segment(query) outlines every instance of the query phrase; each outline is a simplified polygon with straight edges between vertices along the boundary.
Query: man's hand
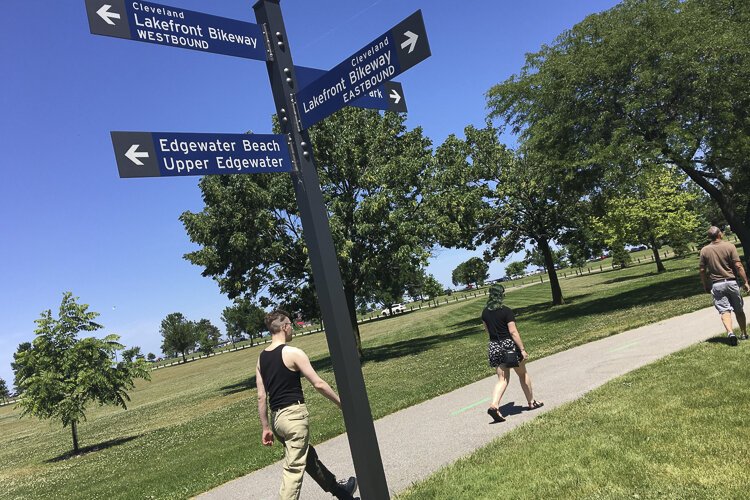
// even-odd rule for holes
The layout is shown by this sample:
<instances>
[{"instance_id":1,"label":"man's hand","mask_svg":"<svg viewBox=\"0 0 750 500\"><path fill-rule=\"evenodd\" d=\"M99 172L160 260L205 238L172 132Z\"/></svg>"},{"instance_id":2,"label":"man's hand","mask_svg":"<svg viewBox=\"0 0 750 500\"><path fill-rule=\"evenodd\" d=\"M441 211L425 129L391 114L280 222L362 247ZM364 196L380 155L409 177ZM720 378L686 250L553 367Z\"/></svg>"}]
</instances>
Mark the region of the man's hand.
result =
<instances>
[{"instance_id":1,"label":"man's hand","mask_svg":"<svg viewBox=\"0 0 750 500\"><path fill-rule=\"evenodd\" d=\"M272 431L269 429L264 429L262 433L262 444L265 446L272 446L274 441L274 437Z\"/></svg>"},{"instance_id":2,"label":"man's hand","mask_svg":"<svg viewBox=\"0 0 750 500\"><path fill-rule=\"evenodd\" d=\"M745 281L744 288L745 292L749 294L750 294L750 283L746 282Z\"/></svg>"}]
</instances>

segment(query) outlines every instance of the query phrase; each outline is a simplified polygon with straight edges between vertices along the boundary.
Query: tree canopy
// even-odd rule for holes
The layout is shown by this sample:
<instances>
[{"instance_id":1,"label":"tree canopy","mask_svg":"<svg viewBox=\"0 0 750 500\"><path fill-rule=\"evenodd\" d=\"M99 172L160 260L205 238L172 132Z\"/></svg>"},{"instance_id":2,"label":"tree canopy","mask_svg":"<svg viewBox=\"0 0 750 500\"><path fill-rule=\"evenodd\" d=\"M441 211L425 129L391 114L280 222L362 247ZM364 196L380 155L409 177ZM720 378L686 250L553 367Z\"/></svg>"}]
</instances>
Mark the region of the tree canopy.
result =
<instances>
[{"instance_id":1,"label":"tree canopy","mask_svg":"<svg viewBox=\"0 0 750 500\"><path fill-rule=\"evenodd\" d=\"M559 36L553 43L527 55L523 70L487 92L492 117L500 119L528 145L549 154L591 182L590 192L594 192L599 182L619 172L628 175L646 163L674 165L712 197L746 249L750 247L750 88L750 2L723 0L626 0L608 11L592 15Z\"/></svg>"},{"instance_id":2,"label":"tree canopy","mask_svg":"<svg viewBox=\"0 0 750 500\"><path fill-rule=\"evenodd\" d=\"M168 354L182 354L183 362L187 362L186 354L190 351L195 349L198 340L193 323L187 320L182 313L177 312L169 314L162 320L160 330L162 338L162 343L161 348L163 353Z\"/></svg>"},{"instance_id":3,"label":"tree canopy","mask_svg":"<svg viewBox=\"0 0 750 500\"><path fill-rule=\"evenodd\" d=\"M690 208L696 197L684 188L685 179L673 168L661 165L655 165L642 169L632 182L620 185L617 193L606 198L603 217L594 218L594 228L604 235L604 240L612 249L622 253L625 245L645 244L652 249L658 273L666 270L660 258L659 249L662 245L688 239L692 236L698 224L698 218ZM622 264L627 265L628 259L619 258Z\"/></svg>"},{"instance_id":4,"label":"tree canopy","mask_svg":"<svg viewBox=\"0 0 750 500\"><path fill-rule=\"evenodd\" d=\"M351 319L361 353L356 317L356 304L371 301L385 290L399 289L403 292L414 271L425 265L434 241L429 224L425 224L422 195L423 173L431 161L430 141L423 136L420 128L407 130L402 115L346 107L312 128L311 138L332 234L336 248ZM307 253L290 176L282 175L255 175L251 176L206 176L199 182L205 207L200 213L184 212L181 218L190 239L202 247L184 257L204 269L202 275L214 278L229 298L244 297L268 306L266 297L310 319L319 317Z\"/></svg>"},{"instance_id":5,"label":"tree canopy","mask_svg":"<svg viewBox=\"0 0 750 500\"><path fill-rule=\"evenodd\" d=\"M489 265L480 258L478 257L473 257L458 265L452 272L452 281L454 285L465 284L465 285L472 284L483 285L489 276Z\"/></svg>"},{"instance_id":6,"label":"tree canopy","mask_svg":"<svg viewBox=\"0 0 750 500\"><path fill-rule=\"evenodd\" d=\"M36 336L29 349L21 351L16 360L18 380L24 389L23 397L18 403L23 415L32 415L42 419L57 419L66 427L71 426L74 452L79 451L77 425L85 416L86 405L92 400L102 405L111 404L125 408L129 397L126 390L133 389L135 378L151 379L144 360L115 362L116 353L124 347L118 343L119 336L111 334L102 339L91 337L78 339L79 332L92 332L103 328L95 320L99 313L88 311L88 304L78 304L70 292L65 292L56 319L50 310L43 312L37 321Z\"/></svg>"}]
</instances>

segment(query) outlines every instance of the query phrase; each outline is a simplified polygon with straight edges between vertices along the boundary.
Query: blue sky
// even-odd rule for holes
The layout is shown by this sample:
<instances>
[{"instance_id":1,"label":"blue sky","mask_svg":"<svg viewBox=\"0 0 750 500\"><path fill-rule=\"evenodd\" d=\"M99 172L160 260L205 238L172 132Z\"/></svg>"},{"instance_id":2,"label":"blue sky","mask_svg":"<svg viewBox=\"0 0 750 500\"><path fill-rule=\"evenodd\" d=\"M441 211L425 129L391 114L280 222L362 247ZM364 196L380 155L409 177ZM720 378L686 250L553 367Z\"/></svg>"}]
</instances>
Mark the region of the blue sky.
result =
<instances>
[{"instance_id":1,"label":"blue sky","mask_svg":"<svg viewBox=\"0 0 750 500\"><path fill-rule=\"evenodd\" d=\"M57 310L64 291L71 291L99 314L104 333L118 333L125 344L159 355L159 323L168 313L180 311L193 320L207 318L221 328L220 313L229 303L212 280L201 277L200 270L181 257L193 248L178 218L184 210L199 211L202 205L196 178L119 179L109 134L111 130L230 133L270 133L273 102L263 62L89 34L84 1L5 0L0 18L0 59L4 73L0 80L0 145L2 168L0 187L0 346L0 377L12 384L11 360L19 343L33 339L34 321L44 309ZM584 17L617 4L612 0L555 0L456 2L437 0L322 1L282 0L281 4L295 64L328 70L418 9L422 9L433 56L396 78L403 84L409 110L407 126L421 126L437 147L451 132L461 135L466 124L481 126L486 115L484 93L492 86L520 70L526 52L533 52ZM167 0L165 5L256 23L250 0ZM436 253L428 270L447 286L454 266L480 253L445 249ZM501 263L491 264L491 277L503 275Z\"/></svg>"}]
</instances>

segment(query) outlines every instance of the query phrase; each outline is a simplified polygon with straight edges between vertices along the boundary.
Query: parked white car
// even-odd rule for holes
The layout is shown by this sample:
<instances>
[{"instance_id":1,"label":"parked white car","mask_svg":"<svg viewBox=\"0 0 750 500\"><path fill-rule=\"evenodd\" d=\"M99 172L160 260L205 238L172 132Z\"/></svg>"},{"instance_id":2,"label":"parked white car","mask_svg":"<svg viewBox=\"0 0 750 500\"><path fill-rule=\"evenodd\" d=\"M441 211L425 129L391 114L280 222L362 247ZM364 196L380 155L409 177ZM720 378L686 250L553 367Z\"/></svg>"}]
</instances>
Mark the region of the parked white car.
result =
<instances>
[{"instance_id":1,"label":"parked white car","mask_svg":"<svg viewBox=\"0 0 750 500\"><path fill-rule=\"evenodd\" d=\"M404 304L398 303L397 304L393 304L390 309L386 308L381 311L381 316L387 317L386 316L391 316L391 310L393 314L394 314L406 312L406 308Z\"/></svg>"}]
</instances>

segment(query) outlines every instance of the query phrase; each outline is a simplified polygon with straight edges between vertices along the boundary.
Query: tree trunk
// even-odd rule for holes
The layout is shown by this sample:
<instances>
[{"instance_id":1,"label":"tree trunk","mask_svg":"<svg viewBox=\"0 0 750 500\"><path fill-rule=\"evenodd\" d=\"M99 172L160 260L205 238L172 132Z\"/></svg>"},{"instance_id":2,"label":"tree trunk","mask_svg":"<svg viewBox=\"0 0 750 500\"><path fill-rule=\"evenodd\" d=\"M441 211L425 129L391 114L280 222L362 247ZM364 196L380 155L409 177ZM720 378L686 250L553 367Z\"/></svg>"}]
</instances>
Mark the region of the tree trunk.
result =
<instances>
[{"instance_id":1,"label":"tree trunk","mask_svg":"<svg viewBox=\"0 0 750 500\"><path fill-rule=\"evenodd\" d=\"M656 264L657 268L657 272L660 273L665 272L666 270L660 257L659 253L659 249L655 238L654 238L652 234L649 238L649 242L654 256L654 260Z\"/></svg>"},{"instance_id":2,"label":"tree trunk","mask_svg":"<svg viewBox=\"0 0 750 500\"><path fill-rule=\"evenodd\" d=\"M555 267L552 252L547 239L545 238L537 238L538 246L544 257L545 265L548 271L548 275L552 294L553 305L564 305L564 300Z\"/></svg>"},{"instance_id":3,"label":"tree trunk","mask_svg":"<svg viewBox=\"0 0 750 500\"><path fill-rule=\"evenodd\" d=\"M352 328L355 338L358 354L360 361L364 361L364 358L361 341L360 333L357 320L356 307L356 302L354 290L354 287L350 285L345 285L345 292Z\"/></svg>"},{"instance_id":4,"label":"tree trunk","mask_svg":"<svg viewBox=\"0 0 750 500\"><path fill-rule=\"evenodd\" d=\"M733 204L722 191L713 185L694 168L687 162L678 160L677 165L713 199L716 203L735 234L737 235L745 252L745 259L746 267L750 266L750 202L748 205L745 220L738 214Z\"/></svg>"},{"instance_id":5,"label":"tree trunk","mask_svg":"<svg viewBox=\"0 0 750 500\"><path fill-rule=\"evenodd\" d=\"M73 449L74 453L78 453L79 451L79 446L77 432L77 422L72 420L71 425L72 434L73 442Z\"/></svg>"},{"instance_id":6,"label":"tree trunk","mask_svg":"<svg viewBox=\"0 0 750 500\"><path fill-rule=\"evenodd\" d=\"M185 351L182 351L182 356L184 364L185 363L187 362L186 358L186 354Z\"/></svg>"}]
</instances>

